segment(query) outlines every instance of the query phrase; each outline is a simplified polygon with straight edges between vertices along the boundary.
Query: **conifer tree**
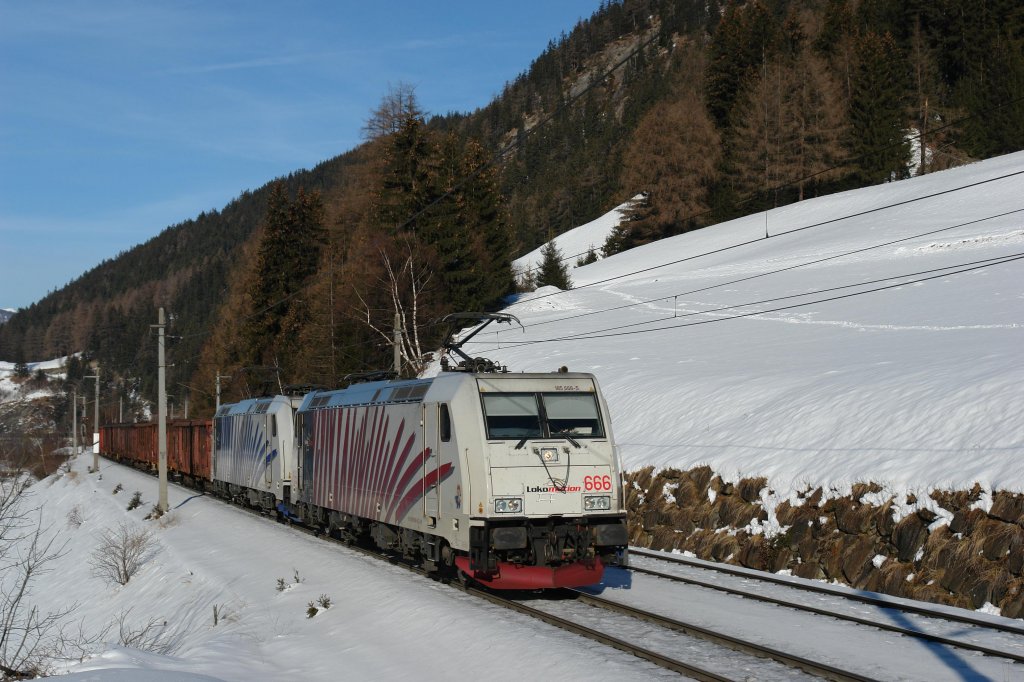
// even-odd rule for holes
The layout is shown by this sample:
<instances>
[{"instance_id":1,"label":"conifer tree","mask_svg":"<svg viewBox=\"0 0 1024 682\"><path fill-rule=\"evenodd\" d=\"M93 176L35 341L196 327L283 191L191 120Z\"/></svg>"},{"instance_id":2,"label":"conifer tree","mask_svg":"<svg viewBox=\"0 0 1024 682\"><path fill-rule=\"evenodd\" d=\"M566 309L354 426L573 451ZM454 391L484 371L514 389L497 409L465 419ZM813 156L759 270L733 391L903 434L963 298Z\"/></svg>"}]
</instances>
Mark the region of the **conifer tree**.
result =
<instances>
[{"instance_id":1,"label":"conifer tree","mask_svg":"<svg viewBox=\"0 0 1024 682\"><path fill-rule=\"evenodd\" d=\"M461 204L466 215L466 231L468 235L476 235L480 238L475 241L478 274L477 279L479 305L476 309L492 309L497 306L502 298L514 290L514 278L511 267L514 248L507 210L500 189L498 168L491 164L489 154L479 142L470 139L463 152L461 169L464 180L461 192Z\"/></svg>"},{"instance_id":2,"label":"conifer tree","mask_svg":"<svg viewBox=\"0 0 1024 682\"><path fill-rule=\"evenodd\" d=\"M536 286L554 286L563 290L568 290L572 288L572 283L561 252L553 239L547 243L541 250L542 261L536 277Z\"/></svg>"},{"instance_id":3,"label":"conifer tree","mask_svg":"<svg viewBox=\"0 0 1024 682\"><path fill-rule=\"evenodd\" d=\"M252 364L270 364L278 354L280 341L287 339L299 324L295 317L299 312L294 297L316 272L324 237L322 202L318 193L307 194L300 189L294 202L290 201L284 183L278 182L271 188L264 225L254 268L250 275L249 296L253 311L244 328L247 349L246 360Z\"/></svg>"},{"instance_id":4,"label":"conifer tree","mask_svg":"<svg viewBox=\"0 0 1024 682\"><path fill-rule=\"evenodd\" d=\"M909 173L908 169L910 150L905 134L907 124L903 97L906 79L899 51L891 34L880 35L869 31L859 37L857 45L857 67L854 74L850 109L851 131L851 150L856 160L856 176L862 184L871 184L906 178Z\"/></svg>"}]
</instances>

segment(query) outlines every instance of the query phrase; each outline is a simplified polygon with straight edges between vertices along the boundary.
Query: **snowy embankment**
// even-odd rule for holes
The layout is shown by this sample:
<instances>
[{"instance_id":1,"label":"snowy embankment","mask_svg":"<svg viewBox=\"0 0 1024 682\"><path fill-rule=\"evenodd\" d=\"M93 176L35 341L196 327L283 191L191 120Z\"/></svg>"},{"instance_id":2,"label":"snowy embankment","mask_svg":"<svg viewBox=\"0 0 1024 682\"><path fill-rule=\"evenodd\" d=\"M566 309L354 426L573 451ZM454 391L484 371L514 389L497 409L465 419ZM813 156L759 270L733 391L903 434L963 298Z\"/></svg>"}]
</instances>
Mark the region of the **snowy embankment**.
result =
<instances>
[{"instance_id":1,"label":"snowy embankment","mask_svg":"<svg viewBox=\"0 0 1024 682\"><path fill-rule=\"evenodd\" d=\"M482 334L467 346L472 354L490 357L516 371L550 371L562 366L596 373L606 395L626 469L709 466L728 480L764 475L777 500L795 498L796 492L820 486L843 494L857 481L881 484L881 496L946 488L1024 491L1024 355L1024 261L1014 259L1024 255L1024 152L941 173L811 200L646 245L571 271L575 289L563 293L548 287L526 295L507 309L526 326ZM596 221L573 236L576 242L600 244L613 221Z\"/></svg>"},{"instance_id":2,"label":"snowy embankment","mask_svg":"<svg viewBox=\"0 0 1024 682\"><path fill-rule=\"evenodd\" d=\"M70 473L52 476L33 487L30 502L41 506L42 526L67 544L62 558L50 564L31 598L45 613L78 604L68 623L80 623L87 638L115 624L87 649L104 653L70 665L73 680L227 680L448 679L454 674L479 679L518 680L539 661L542 668L570 678L600 680L649 679L654 668L631 657L507 611L396 567L173 485L169 487L170 512L158 521L144 521L156 498L157 479L101 459L102 479L85 472L93 456L73 458ZM92 566L98 533L123 524L152 531L152 547L138 573L121 587L98 578ZM149 652L118 646L122 620L129 632L151 626ZM130 512L126 508L133 491L142 491L143 504ZM320 608L312 618L306 615L310 602ZM330 607L323 610L321 597L329 598Z\"/></svg>"}]
</instances>

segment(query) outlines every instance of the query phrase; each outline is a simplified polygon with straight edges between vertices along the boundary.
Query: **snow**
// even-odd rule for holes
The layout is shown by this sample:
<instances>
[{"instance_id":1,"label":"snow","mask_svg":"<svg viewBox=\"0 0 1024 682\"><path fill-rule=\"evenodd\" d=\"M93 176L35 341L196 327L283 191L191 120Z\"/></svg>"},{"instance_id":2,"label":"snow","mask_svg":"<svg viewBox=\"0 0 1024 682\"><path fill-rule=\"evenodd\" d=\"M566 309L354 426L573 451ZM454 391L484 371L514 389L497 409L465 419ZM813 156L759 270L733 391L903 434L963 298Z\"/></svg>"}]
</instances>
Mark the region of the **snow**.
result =
<instances>
[{"instance_id":1,"label":"snow","mask_svg":"<svg viewBox=\"0 0 1024 682\"><path fill-rule=\"evenodd\" d=\"M592 249L600 259L602 248L609 234L622 220L625 212L632 202L641 199L641 194L620 205L594 220L563 233L552 240L557 247L570 270L575 267L576 260L584 256ZM539 267L543 260L542 246L512 262L516 272L524 272Z\"/></svg>"},{"instance_id":2,"label":"snow","mask_svg":"<svg viewBox=\"0 0 1024 682\"><path fill-rule=\"evenodd\" d=\"M14 379L15 367L17 363L4 361L0 361L0 403L18 401L29 402L39 399L51 397L54 393L49 387L33 389ZM63 379L63 374L54 371L64 367L67 361L66 357L46 361L25 363L31 377L39 369L44 371L50 379Z\"/></svg>"},{"instance_id":3,"label":"snow","mask_svg":"<svg viewBox=\"0 0 1024 682\"><path fill-rule=\"evenodd\" d=\"M63 556L52 564L30 597L45 612L77 604L68 632L90 636L106 631L82 659L64 662L55 671L76 682L166 682L373 679L447 680L457 673L474 679L521 680L524 676L576 680L645 680L672 675L646 662L480 600L387 563L171 484L168 491L171 510L159 520L144 520L157 494L156 478L102 459L99 477L86 471L93 457L87 454L72 459L69 469L32 486L30 502L41 507L41 525L65 544ZM873 677L909 679L967 679L971 674L1013 680L1017 667L995 658L970 656L932 646L915 646L882 631L809 616L704 589L633 575L600 592L603 597L767 643ZM141 570L124 586L113 585L94 574L91 561L98 534L123 523L152 532L155 544ZM626 640L644 638L645 645L679 656L678 641L640 621L627 623L602 611L584 614L590 625ZM787 586L769 586L768 593L787 600L806 601L881 622L913 623L918 618L843 601L840 596L857 591L833 586L834 596L786 594ZM133 630L155 621L168 648L163 653L118 645L116 621L121 617ZM961 633L961 625L951 624L949 636L1016 651L1022 646L1018 635L995 632ZM743 654L701 653L687 645L686 657L697 656L715 670L745 665ZM581 611L572 601L536 599L532 606L563 614ZM309 619L306 608L326 594L332 605ZM712 581L754 587L742 576L705 576ZM793 679L798 673L781 671L769 677L761 662L757 679ZM126 504L134 491L142 491L143 505L129 512ZM989 605L978 619L1005 623ZM695 570L677 566L672 573ZM795 586L807 581L785 579ZM936 611L958 611L938 605ZM740 574L756 572L734 567Z\"/></svg>"},{"instance_id":4,"label":"snow","mask_svg":"<svg viewBox=\"0 0 1024 682\"><path fill-rule=\"evenodd\" d=\"M32 502L42 507L42 525L68 544L32 597L44 612L78 604L73 620L93 635L124 613L130 627L139 628L153 619L167 623L165 639L174 649L164 655L117 646L117 627L99 647L100 654L66 666L75 681L258 680L416 679L444 680L456 673L474 679L521 680L525 672L536 668L564 670L567 679L647 680L656 668L630 656L574 636L391 565L182 488L169 485L170 512L158 521L144 521L157 496L156 478L101 459L102 478L87 474L91 454L73 459L70 473L54 476L34 486ZM98 533L123 523L152 530L157 544L139 573L123 586L114 586L93 575L91 557ZM329 596L331 607L307 619L307 603ZM142 491L143 505L130 512L125 507L134 490ZM219 624L213 625L213 607L220 609ZM70 522L76 511L82 525ZM284 578L285 589L278 590L278 578Z\"/></svg>"},{"instance_id":5,"label":"snow","mask_svg":"<svg viewBox=\"0 0 1024 682\"><path fill-rule=\"evenodd\" d=\"M880 500L915 492L921 506L932 504L926 493L935 488L969 488L977 481L989 496L993 488L1024 492L1024 390L1024 261L981 261L1024 256L1024 153L1017 153L941 173L810 200L639 247L572 271L575 289L565 292L548 287L525 295L508 308L526 328L490 328L466 345L471 354L489 357L517 371L551 371L561 366L596 373L608 401L625 468L709 465L728 480L765 475L777 501L821 485L829 495L847 492L855 481L881 484ZM617 213L574 230L574 243L599 242Z\"/></svg>"}]
</instances>

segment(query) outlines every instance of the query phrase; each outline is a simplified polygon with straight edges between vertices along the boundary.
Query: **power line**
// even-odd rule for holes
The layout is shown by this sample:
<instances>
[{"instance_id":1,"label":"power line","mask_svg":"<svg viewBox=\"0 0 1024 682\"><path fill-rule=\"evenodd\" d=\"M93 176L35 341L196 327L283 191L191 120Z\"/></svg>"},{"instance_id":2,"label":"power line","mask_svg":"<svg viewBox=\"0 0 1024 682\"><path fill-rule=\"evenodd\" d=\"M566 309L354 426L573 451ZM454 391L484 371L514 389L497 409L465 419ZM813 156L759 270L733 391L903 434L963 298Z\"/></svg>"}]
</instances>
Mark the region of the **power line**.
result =
<instances>
[{"instance_id":1,"label":"power line","mask_svg":"<svg viewBox=\"0 0 1024 682\"><path fill-rule=\"evenodd\" d=\"M521 347L544 343L587 340L650 333L685 327L695 326L744 318L845 299L919 283L1012 262L1024 259L1024 251L1000 257L942 268L940 273L856 292L800 303L705 320L664 326L652 329L621 331L616 330L639 325L626 325L566 336L520 342L508 341L502 342L507 346ZM686 316L701 315L809 295L804 294L768 299L687 314ZM912 277L936 272L936 270L927 270L882 279L875 282L886 281L897 278ZM856 284L821 290L813 293L820 293L864 285L865 283ZM644 324L653 324L661 320L653 320ZM962 269L949 272L957 267ZM469 342L482 344L488 342Z\"/></svg>"},{"instance_id":2,"label":"power line","mask_svg":"<svg viewBox=\"0 0 1024 682\"><path fill-rule=\"evenodd\" d=\"M707 256L715 255L770 239L786 236L853 218L860 217L874 213L986 184L992 182L1024 174L1024 170L1021 170L925 195L837 217L785 231L768 238L760 237L667 262L588 283L569 290L560 290L532 298L521 303L532 302L613 281L627 277L686 262ZM517 302L507 307L512 308L521 302Z\"/></svg>"},{"instance_id":3,"label":"power line","mask_svg":"<svg viewBox=\"0 0 1024 682\"><path fill-rule=\"evenodd\" d=\"M646 305L660 301L689 295L760 278L822 263L915 239L925 237L1022 212L1024 207L946 227L928 231L889 241L820 258L789 266L686 291L593 311L546 320L528 325L533 327L591 316ZM506 330L498 330L499 335Z\"/></svg>"}]
</instances>

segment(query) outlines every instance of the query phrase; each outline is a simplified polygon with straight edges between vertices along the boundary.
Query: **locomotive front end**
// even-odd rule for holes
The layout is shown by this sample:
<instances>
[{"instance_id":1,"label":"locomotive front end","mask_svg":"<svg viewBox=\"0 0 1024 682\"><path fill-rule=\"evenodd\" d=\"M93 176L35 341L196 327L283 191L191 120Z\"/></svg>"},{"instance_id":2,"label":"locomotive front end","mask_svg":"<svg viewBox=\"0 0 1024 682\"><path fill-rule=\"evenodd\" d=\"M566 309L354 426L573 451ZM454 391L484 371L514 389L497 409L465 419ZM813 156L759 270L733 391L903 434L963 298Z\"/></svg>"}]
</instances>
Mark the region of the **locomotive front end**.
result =
<instances>
[{"instance_id":1,"label":"locomotive front end","mask_svg":"<svg viewBox=\"0 0 1024 682\"><path fill-rule=\"evenodd\" d=\"M556 374L508 374L476 375L483 440L480 472L486 480L474 484L470 512L469 555L457 558L459 568L480 582L500 589L533 589L580 586L600 582L604 565L622 563L628 539L620 468L607 411L595 378L590 374L564 373Z\"/></svg>"}]
</instances>

